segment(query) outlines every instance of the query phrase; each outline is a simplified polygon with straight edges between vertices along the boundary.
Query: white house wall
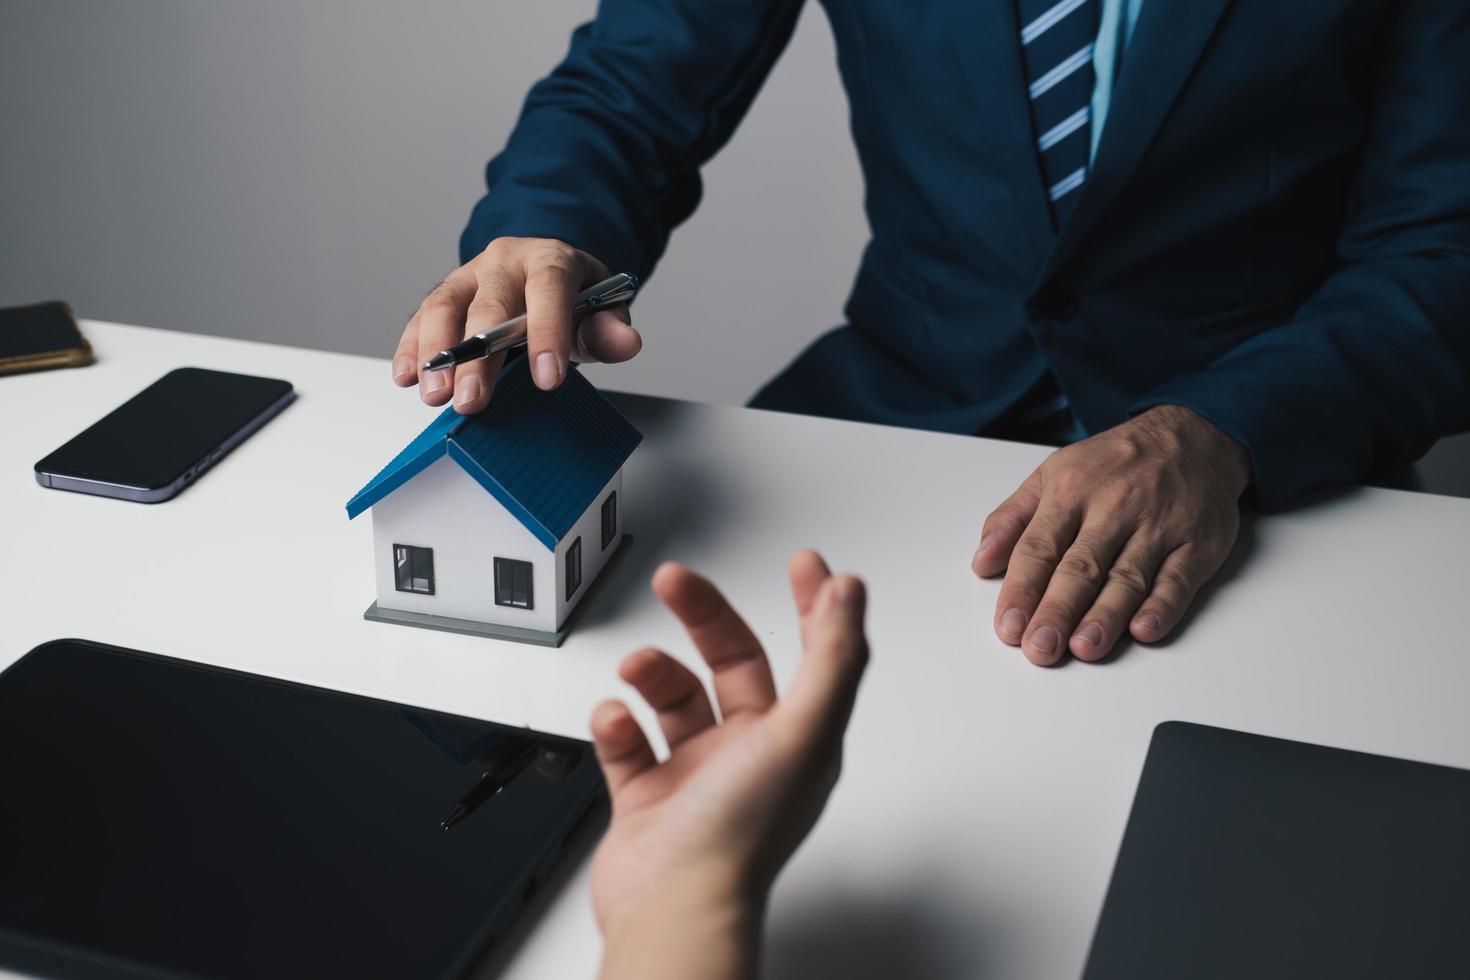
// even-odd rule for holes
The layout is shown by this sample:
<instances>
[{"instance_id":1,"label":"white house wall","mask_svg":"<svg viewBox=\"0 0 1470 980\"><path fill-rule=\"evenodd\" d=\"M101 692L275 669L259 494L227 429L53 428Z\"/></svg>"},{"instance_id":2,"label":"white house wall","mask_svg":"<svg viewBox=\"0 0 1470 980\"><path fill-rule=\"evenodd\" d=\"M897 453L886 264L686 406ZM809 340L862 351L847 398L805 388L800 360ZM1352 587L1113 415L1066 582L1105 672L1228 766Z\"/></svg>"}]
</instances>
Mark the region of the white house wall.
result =
<instances>
[{"instance_id":1,"label":"white house wall","mask_svg":"<svg viewBox=\"0 0 1470 980\"><path fill-rule=\"evenodd\" d=\"M548 631L556 629L561 611L561 565L556 556L448 456L441 458L372 508L374 559L379 605L385 608ZM393 544L433 548L435 594L431 596L397 591L395 584L392 557ZM527 610L494 604L494 560L496 556L532 562L534 610ZM584 540L584 583L587 579L588 543ZM594 552L599 541L591 541Z\"/></svg>"},{"instance_id":2,"label":"white house wall","mask_svg":"<svg viewBox=\"0 0 1470 980\"><path fill-rule=\"evenodd\" d=\"M592 503L558 544L555 565L556 582L557 624L561 624L581 600L602 570L608 558L615 552L622 538L624 501L622 493L622 469L599 492ZM578 591L568 600L565 593L566 578L565 555L579 534L582 540L582 579ZM601 546L601 506L610 491L618 491L618 532L605 550Z\"/></svg>"}]
</instances>

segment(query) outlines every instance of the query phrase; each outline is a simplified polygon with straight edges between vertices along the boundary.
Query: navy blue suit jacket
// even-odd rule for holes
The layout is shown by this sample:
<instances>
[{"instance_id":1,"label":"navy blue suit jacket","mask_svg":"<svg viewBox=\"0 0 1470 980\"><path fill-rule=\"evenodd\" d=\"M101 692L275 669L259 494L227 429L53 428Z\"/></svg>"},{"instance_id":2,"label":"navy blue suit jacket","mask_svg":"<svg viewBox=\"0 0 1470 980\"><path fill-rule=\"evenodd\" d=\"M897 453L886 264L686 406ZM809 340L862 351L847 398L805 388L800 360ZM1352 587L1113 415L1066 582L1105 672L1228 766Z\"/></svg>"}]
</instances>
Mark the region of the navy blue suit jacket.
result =
<instances>
[{"instance_id":1,"label":"navy blue suit jacket","mask_svg":"<svg viewBox=\"0 0 1470 980\"><path fill-rule=\"evenodd\" d=\"M809 413L963 433L979 433L1051 367L1087 431L1097 432L1162 402L1192 407L1250 448L1258 503L1277 507L1313 489L1359 481L1417 459L1438 436L1470 426L1470 4L1467 0L1147 0L1131 42L1091 174L1069 223L1053 231L1028 115L1013 0L826 0L863 171L872 236L845 311L850 324L826 334L757 396L757 404ZM575 32L567 59L531 91L507 147L487 167L488 194L477 204L460 245L466 260L499 235L553 236L596 255L611 268L647 275L702 191L698 169L727 140L789 38L802 0L603 0L596 19Z\"/></svg>"}]
</instances>

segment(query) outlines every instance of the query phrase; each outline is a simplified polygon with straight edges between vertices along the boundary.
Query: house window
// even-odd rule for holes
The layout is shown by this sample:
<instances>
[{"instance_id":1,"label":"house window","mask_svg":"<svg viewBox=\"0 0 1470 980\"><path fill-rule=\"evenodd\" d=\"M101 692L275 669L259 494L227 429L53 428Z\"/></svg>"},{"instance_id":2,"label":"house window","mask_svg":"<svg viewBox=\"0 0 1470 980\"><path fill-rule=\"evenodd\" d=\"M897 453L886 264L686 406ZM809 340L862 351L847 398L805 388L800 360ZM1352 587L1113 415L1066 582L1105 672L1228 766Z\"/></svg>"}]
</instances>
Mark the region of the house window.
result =
<instances>
[{"instance_id":1,"label":"house window","mask_svg":"<svg viewBox=\"0 0 1470 980\"><path fill-rule=\"evenodd\" d=\"M395 584L397 591L429 595L435 595L433 559L433 551L429 548L393 544Z\"/></svg>"},{"instance_id":2,"label":"house window","mask_svg":"<svg viewBox=\"0 0 1470 980\"><path fill-rule=\"evenodd\" d=\"M617 491L612 491L601 505L601 544L604 551L617 536L617 523L618 519L617 506Z\"/></svg>"},{"instance_id":3,"label":"house window","mask_svg":"<svg viewBox=\"0 0 1470 980\"><path fill-rule=\"evenodd\" d=\"M519 560L496 557L494 561L495 601L497 605L528 609L534 609L532 575L533 567L531 563Z\"/></svg>"},{"instance_id":4,"label":"house window","mask_svg":"<svg viewBox=\"0 0 1470 980\"><path fill-rule=\"evenodd\" d=\"M569 546L565 559L566 599L570 600L580 586L582 579L581 546L581 540L580 536Z\"/></svg>"}]
</instances>

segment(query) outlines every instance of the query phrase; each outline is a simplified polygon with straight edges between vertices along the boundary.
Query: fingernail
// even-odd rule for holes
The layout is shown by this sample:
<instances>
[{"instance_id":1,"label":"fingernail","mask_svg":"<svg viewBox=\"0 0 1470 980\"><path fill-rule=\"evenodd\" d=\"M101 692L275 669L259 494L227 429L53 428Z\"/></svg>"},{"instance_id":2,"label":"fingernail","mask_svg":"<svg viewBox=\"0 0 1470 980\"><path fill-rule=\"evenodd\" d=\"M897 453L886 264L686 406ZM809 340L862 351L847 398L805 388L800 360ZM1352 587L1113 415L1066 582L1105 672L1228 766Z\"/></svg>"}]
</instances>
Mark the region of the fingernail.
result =
<instances>
[{"instance_id":1,"label":"fingernail","mask_svg":"<svg viewBox=\"0 0 1470 980\"><path fill-rule=\"evenodd\" d=\"M984 550L989 536L982 536L977 546L976 553L977 557Z\"/></svg>"},{"instance_id":2,"label":"fingernail","mask_svg":"<svg viewBox=\"0 0 1470 980\"><path fill-rule=\"evenodd\" d=\"M1087 623L1077 631L1076 637L1089 645L1095 647L1100 646L1103 641L1103 635L1100 627L1095 623Z\"/></svg>"},{"instance_id":3,"label":"fingernail","mask_svg":"<svg viewBox=\"0 0 1470 980\"><path fill-rule=\"evenodd\" d=\"M445 389L451 382L445 371L430 371L425 373L425 377L421 379L421 384L425 392L429 394L435 394Z\"/></svg>"},{"instance_id":4,"label":"fingernail","mask_svg":"<svg viewBox=\"0 0 1470 980\"><path fill-rule=\"evenodd\" d=\"M1049 656L1055 652L1058 640L1058 635L1055 629L1049 626L1042 626L1032 633L1027 646L1034 652L1040 655Z\"/></svg>"},{"instance_id":5,"label":"fingernail","mask_svg":"<svg viewBox=\"0 0 1470 980\"><path fill-rule=\"evenodd\" d=\"M1008 640L1018 640L1024 631L1026 624L1026 614L1018 608L1009 608L1003 614L1000 621L1000 628L1004 638Z\"/></svg>"},{"instance_id":6,"label":"fingernail","mask_svg":"<svg viewBox=\"0 0 1470 980\"><path fill-rule=\"evenodd\" d=\"M391 366L392 377L397 381L405 380L412 375L414 366L411 358L405 356L394 359Z\"/></svg>"},{"instance_id":7,"label":"fingernail","mask_svg":"<svg viewBox=\"0 0 1470 980\"><path fill-rule=\"evenodd\" d=\"M846 578L837 579L834 589L836 601L843 605L850 606L856 604L858 593L857 583L853 580Z\"/></svg>"},{"instance_id":8,"label":"fingernail","mask_svg":"<svg viewBox=\"0 0 1470 980\"><path fill-rule=\"evenodd\" d=\"M454 398L454 403L461 407L475 401L481 395L481 383L479 378L473 375L466 375L457 382Z\"/></svg>"},{"instance_id":9,"label":"fingernail","mask_svg":"<svg viewBox=\"0 0 1470 980\"><path fill-rule=\"evenodd\" d=\"M544 390L549 390L557 385L560 380L560 370L556 356L551 351L544 351L536 357L534 374L537 385Z\"/></svg>"},{"instance_id":10,"label":"fingernail","mask_svg":"<svg viewBox=\"0 0 1470 980\"><path fill-rule=\"evenodd\" d=\"M1141 614L1134 622L1134 627L1144 632L1150 633L1154 633L1159 631L1161 627L1160 619L1152 612Z\"/></svg>"}]
</instances>

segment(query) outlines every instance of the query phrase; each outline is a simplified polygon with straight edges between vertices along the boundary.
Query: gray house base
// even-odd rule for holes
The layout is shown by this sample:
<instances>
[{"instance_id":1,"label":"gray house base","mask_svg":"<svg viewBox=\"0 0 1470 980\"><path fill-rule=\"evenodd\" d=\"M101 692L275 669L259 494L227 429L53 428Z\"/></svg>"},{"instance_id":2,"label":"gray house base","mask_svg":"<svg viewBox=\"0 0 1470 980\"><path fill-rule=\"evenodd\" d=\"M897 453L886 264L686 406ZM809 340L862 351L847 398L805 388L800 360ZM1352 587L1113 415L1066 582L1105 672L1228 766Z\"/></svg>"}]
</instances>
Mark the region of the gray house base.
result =
<instances>
[{"instance_id":1,"label":"gray house base","mask_svg":"<svg viewBox=\"0 0 1470 980\"><path fill-rule=\"evenodd\" d=\"M607 560L594 581L588 585L587 591L557 631L546 631L384 608L375 601L364 611L363 618L370 621L417 627L440 631L464 634L554 648L560 646L572 628L581 611L593 600L595 594L631 543L632 535L623 534L615 551Z\"/></svg>"}]
</instances>

